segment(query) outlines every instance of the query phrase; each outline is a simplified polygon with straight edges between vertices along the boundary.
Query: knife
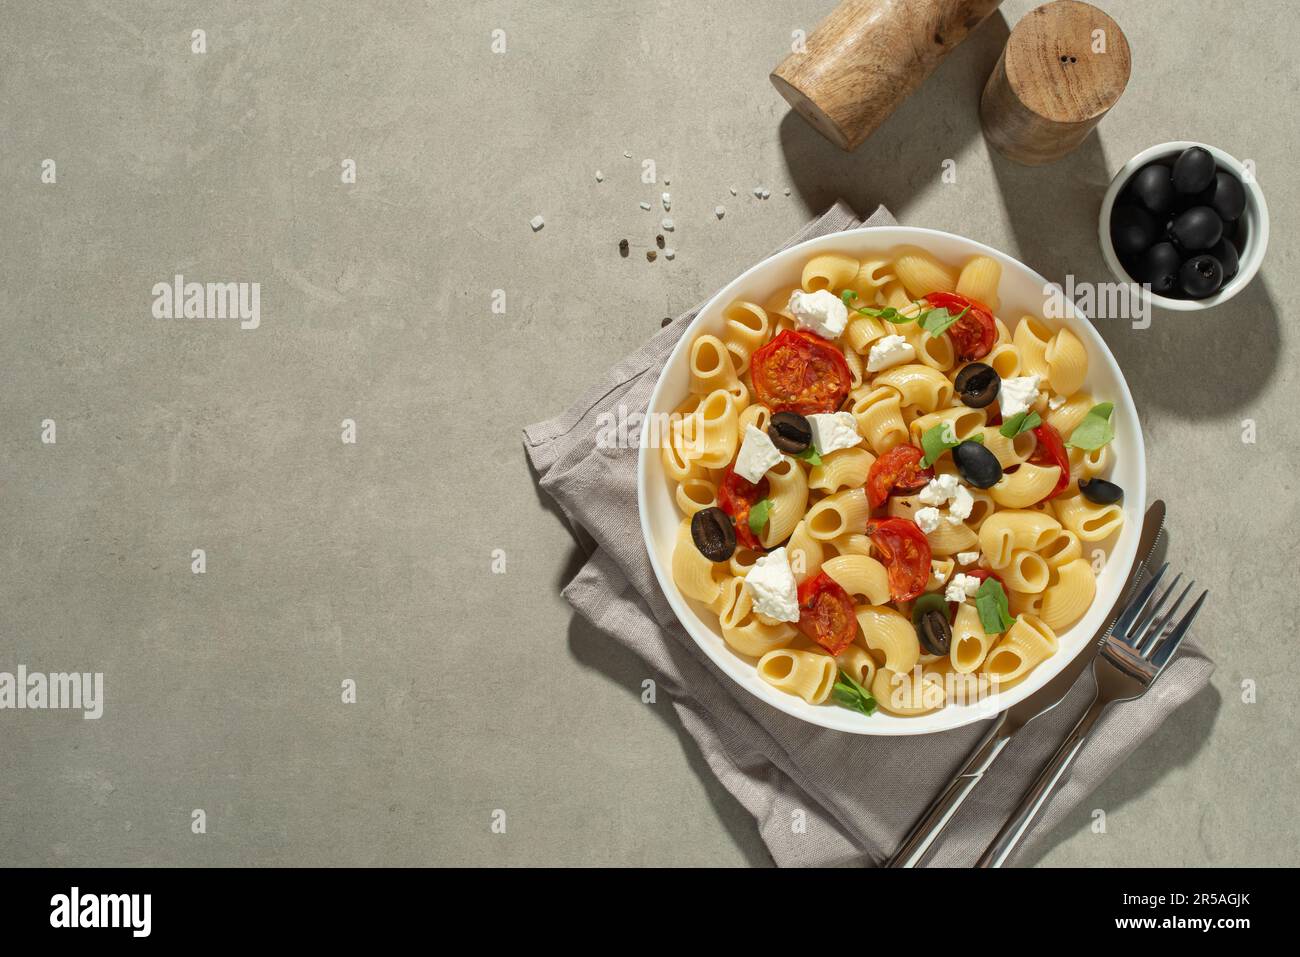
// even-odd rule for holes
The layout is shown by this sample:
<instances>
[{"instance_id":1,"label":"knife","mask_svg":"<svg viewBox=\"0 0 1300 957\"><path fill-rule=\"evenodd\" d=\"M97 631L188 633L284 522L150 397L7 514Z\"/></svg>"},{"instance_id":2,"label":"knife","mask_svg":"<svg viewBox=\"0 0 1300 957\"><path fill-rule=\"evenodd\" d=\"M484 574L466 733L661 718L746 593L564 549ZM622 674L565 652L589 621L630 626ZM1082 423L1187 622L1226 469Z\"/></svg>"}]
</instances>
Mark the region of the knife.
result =
<instances>
[{"instance_id":1,"label":"knife","mask_svg":"<svg viewBox=\"0 0 1300 957\"><path fill-rule=\"evenodd\" d=\"M1064 668L1042 688L1024 700L1001 713L972 750L963 764L913 827L898 849L885 866L907 868L918 865L971 791L1020 729L1037 717L1050 711L1060 703L1097 654L1101 642L1093 640ZM1157 499L1148 508L1143 521L1136 552L1137 558L1098 638L1109 632L1146 567L1163 531L1166 503Z\"/></svg>"}]
</instances>

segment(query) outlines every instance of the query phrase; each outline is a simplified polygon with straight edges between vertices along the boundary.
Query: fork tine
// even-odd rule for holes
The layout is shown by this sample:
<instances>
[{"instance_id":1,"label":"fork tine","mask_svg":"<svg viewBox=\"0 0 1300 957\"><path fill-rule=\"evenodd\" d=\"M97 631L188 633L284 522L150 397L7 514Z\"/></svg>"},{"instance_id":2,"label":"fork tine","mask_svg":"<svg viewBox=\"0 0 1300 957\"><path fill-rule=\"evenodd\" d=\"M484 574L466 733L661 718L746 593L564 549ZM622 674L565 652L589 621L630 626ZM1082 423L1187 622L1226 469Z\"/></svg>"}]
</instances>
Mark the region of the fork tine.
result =
<instances>
[{"instance_id":1,"label":"fork tine","mask_svg":"<svg viewBox=\"0 0 1300 957\"><path fill-rule=\"evenodd\" d=\"M1164 563L1141 588L1117 619L1109 634L1117 639L1131 644L1128 639L1128 634L1134 622L1142 612L1163 575L1168 568L1168 563Z\"/></svg>"},{"instance_id":2,"label":"fork tine","mask_svg":"<svg viewBox=\"0 0 1300 957\"><path fill-rule=\"evenodd\" d=\"M1135 644L1143 658L1149 658L1161 639L1167 635L1170 624L1174 619L1175 614L1195 585L1195 581L1191 580L1187 585L1168 610L1156 620L1152 621L1146 634L1141 644Z\"/></svg>"},{"instance_id":3,"label":"fork tine","mask_svg":"<svg viewBox=\"0 0 1300 957\"><path fill-rule=\"evenodd\" d=\"M1161 645L1151 660L1158 669L1163 669L1181 643L1192 622L1196 617L1209 593L1208 589L1203 591L1194 604L1178 623L1168 637Z\"/></svg>"},{"instance_id":4,"label":"fork tine","mask_svg":"<svg viewBox=\"0 0 1300 957\"><path fill-rule=\"evenodd\" d=\"M1128 635L1125 636L1129 644L1136 648L1142 647L1144 637L1149 636L1152 624L1182 579L1180 572L1166 587L1158 597L1153 601L1149 605L1134 623Z\"/></svg>"}]
</instances>

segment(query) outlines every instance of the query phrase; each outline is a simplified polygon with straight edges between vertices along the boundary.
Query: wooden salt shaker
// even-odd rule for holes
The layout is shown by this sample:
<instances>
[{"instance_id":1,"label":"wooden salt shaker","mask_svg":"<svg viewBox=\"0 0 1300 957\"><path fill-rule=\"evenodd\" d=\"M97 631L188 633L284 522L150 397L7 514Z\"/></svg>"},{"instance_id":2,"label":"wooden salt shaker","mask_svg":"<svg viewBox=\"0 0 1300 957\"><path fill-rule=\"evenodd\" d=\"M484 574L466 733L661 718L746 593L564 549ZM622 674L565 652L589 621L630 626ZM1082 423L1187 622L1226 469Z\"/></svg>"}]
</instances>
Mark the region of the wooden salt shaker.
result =
<instances>
[{"instance_id":1,"label":"wooden salt shaker","mask_svg":"<svg viewBox=\"0 0 1300 957\"><path fill-rule=\"evenodd\" d=\"M980 103L981 124L988 141L1005 157L1026 165L1042 165L1058 160L1076 148L1122 95L1131 71L1130 49L1122 30L1106 13L1080 0L1054 0L1029 12L1013 29L1004 50L986 84Z\"/></svg>"},{"instance_id":2,"label":"wooden salt shaker","mask_svg":"<svg viewBox=\"0 0 1300 957\"><path fill-rule=\"evenodd\" d=\"M784 98L821 133L842 149L853 150L936 68L940 61L996 8L1002 0L844 0L806 39L804 51L790 54L771 75L771 81Z\"/></svg>"}]
</instances>

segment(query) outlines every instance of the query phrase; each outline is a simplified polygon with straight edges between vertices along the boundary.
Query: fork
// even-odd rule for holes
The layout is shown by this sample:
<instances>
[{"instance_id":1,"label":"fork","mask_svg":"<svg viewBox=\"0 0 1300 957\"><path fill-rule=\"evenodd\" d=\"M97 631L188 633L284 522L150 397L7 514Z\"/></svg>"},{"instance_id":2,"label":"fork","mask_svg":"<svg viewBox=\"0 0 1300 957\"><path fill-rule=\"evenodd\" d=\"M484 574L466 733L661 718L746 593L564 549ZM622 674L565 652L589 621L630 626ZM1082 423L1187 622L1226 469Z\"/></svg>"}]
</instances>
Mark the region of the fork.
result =
<instances>
[{"instance_id":1,"label":"fork","mask_svg":"<svg viewBox=\"0 0 1300 957\"><path fill-rule=\"evenodd\" d=\"M1190 581L1166 611L1161 612L1181 581L1181 574L1175 577L1159 597L1152 601L1157 586L1170 566L1166 562L1145 584L1102 639L1093 667L1097 689L1093 702L1038 777L1017 808L975 866L981 868L1000 867L1021 840L1079 752L1099 717L1112 703L1140 698L1151 686L1174 655L1209 593L1204 589L1191 607L1177 622L1173 618L1196 584Z\"/></svg>"}]
</instances>

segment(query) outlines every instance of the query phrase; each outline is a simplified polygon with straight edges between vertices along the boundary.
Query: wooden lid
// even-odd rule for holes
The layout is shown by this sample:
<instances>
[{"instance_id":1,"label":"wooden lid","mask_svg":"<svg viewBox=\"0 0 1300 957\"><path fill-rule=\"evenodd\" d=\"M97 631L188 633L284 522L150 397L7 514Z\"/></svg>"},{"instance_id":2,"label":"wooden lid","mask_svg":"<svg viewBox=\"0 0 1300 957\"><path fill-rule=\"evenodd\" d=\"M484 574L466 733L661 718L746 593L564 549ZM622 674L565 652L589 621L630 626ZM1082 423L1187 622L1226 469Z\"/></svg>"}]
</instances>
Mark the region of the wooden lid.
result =
<instances>
[{"instance_id":1,"label":"wooden lid","mask_svg":"<svg viewBox=\"0 0 1300 957\"><path fill-rule=\"evenodd\" d=\"M1020 20L1011 32L1005 51L1005 69L1008 82L1016 98L1029 110L1055 123L1071 124L1087 122L1105 114L1122 95L1131 71L1130 49L1121 28L1106 13L1080 0L1054 0L1035 9Z\"/></svg>"}]
</instances>

